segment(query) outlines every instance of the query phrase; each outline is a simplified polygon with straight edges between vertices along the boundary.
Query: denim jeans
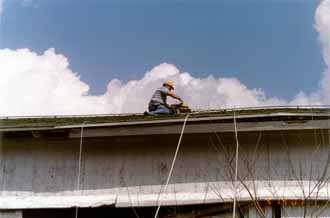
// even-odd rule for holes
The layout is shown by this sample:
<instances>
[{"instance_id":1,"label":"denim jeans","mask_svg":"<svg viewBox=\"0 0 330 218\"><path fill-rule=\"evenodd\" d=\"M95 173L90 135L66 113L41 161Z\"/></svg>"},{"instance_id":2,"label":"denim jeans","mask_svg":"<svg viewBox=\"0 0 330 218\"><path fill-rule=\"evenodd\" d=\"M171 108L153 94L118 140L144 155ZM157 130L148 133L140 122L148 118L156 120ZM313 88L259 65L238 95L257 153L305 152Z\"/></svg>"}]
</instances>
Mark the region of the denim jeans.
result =
<instances>
[{"instance_id":1,"label":"denim jeans","mask_svg":"<svg viewBox=\"0 0 330 218\"><path fill-rule=\"evenodd\" d=\"M153 115L168 114L176 114L176 111L173 109L169 108L164 105L155 103L151 103L150 105L149 103L149 114Z\"/></svg>"}]
</instances>

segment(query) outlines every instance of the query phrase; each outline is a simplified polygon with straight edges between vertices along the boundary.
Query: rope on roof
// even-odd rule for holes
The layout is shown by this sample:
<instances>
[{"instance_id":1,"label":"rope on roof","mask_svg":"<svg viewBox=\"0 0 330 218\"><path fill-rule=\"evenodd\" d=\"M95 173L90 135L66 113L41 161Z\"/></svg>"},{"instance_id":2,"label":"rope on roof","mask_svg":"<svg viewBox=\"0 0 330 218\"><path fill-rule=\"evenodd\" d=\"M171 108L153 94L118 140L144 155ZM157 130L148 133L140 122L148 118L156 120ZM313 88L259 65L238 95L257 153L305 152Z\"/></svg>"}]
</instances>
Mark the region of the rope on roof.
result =
<instances>
[{"instance_id":1,"label":"rope on roof","mask_svg":"<svg viewBox=\"0 0 330 218\"><path fill-rule=\"evenodd\" d=\"M233 113L234 124L235 134L236 146L235 169L234 185L234 193L233 210L233 218L237 217L236 216L236 199L237 185L238 163L238 159L239 145L237 129L236 118L235 110Z\"/></svg>"},{"instance_id":2,"label":"rope on roof","mask_svg":"<svg viewBox=\"0 0 330 218\"><path fill-rule=\"evenodd\" d=\"M181 143L182 138L186 124L187 121L190 114L187 114L184 121L180 136L177 146L174 156L169 173L164 189L165 190L161 190L158 196L158 200L157 198L158 204L157 209L154 218L157 218L158 216L159 211L161 203L161 199L160 198L162 193L165 193L167 188L172 175L173 170L176 160L177 156Z\"/></svg>"}]
</instances>

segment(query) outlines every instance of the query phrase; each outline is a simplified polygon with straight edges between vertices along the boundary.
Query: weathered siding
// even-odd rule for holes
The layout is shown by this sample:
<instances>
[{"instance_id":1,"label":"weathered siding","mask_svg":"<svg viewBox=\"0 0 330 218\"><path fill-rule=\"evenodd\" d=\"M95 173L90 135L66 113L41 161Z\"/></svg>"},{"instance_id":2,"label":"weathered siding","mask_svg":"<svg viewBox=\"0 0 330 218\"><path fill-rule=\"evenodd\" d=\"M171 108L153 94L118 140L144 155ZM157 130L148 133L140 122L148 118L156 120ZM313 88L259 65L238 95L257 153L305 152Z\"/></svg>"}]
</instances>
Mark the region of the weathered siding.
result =
<instances>
[{"instance_id":1,"label":"weathered siding","mask_svg":"<svg viewBox=\"0 0 330 218\"><path fill-rule=\"evenodd\" d=\"M44 136L37 138L11 135L3 137L1 145L0 168L0 187L1 191L0 209L17 208L56 208L76 206L86 206L115 205L120 207L156 205L161 186L165 182L179 137L178 135L157 135L138 137L120 137L84 138L83 144L80 192L76 190L79 153L79 139L72 139L68 137ZM239 133L240 148L239 153L239 183L238 194L239 200L250 200L257 196L265 200L281 198L305 198L309 192L313 192L310 197L324 199L329 197L325 190L329 184L328 155L330 151L328 132L319 130L305 131L286 131L252 132ZM162 203L167 205L231 201L233 194L232 182L234 173L234 160L235 142L233 133L211 133L207 134L190 134L184 135L181 147L168 190L168 194L161 198ZM319 180L324 180L318 186L314 184Z\"/></svg>"}]
</instances>

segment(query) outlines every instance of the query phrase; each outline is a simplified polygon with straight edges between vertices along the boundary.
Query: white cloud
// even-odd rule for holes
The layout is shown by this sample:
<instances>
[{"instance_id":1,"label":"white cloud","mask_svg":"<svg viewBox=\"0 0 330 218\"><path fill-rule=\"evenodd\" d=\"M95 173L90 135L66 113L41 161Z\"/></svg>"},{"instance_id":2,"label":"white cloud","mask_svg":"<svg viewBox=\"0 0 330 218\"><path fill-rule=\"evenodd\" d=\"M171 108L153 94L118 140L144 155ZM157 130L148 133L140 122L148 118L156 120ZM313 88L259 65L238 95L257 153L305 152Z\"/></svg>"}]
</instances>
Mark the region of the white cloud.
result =
<instances>
[{"instance_id":1,"label":"white cloud","mask_svg":"<svg viewBox=\"0 0 330 218\"><path fill-rule=\"evenodd\" d=\"M297 96L291 103L294 104L309 104L313 105L318 104L330 104L330 0L322 0L318 6L315 12L315 28L319 35L318 39L322 47L323 58L326 66L319 84L319 89L315 92L310 94L306 94L301 91Z\"/></svg>"},{"instance_id":2,"label":"white cloud","mask_svg":"<svg viewBox=\"0 0 330 218\"><path fill-rule=\"evenodd\" d=\"M87 93L89 88L88 85L80 81L79 76L71 71L68 66L68 61L64 56L56 54L53 49L49 49L44 54L39 55L26 49L16 50L5 49L0 51L1 80L0 81L0 102L1 106L0 113L2 115L60 114L89 113L103 113L100 101L100 97L88 96Z\"/></svg>"},{"instance_id":3,"label":"white cloud","mask_svg":"<svg viewBox=\"0 0 330 218\"><path fill-rule=\"evenodd\" d=\"M255 106L281 104L284 102L275 98L266 98L265 93L259 89L249 89L241 83L236 78L217 78L210 76L206 78L195 78L186 72L182 73L173 65L164 63L157 66L145 74L143 78L139 80L130 81L124 84L116 79L111 80L108 85L106 94L98 96L93 96L88 94L89 86L85 83L81 81L78 75L70 70L68 60L62 55L55 53L54 49L49 49L43 54L39 55L27 49L13 50L5 49L7 50L0 50L0 66L1 70L0 91L0 115L36 115L59 114L81 114L110 113L143 112L146 108L153 91L166 79L172 79L175 84L177 93L181 95L188 104L195 108L220 108L232 106Z\"/></svg>"},{"instance_id":4,"label":"white cloud","mask_svg":"<svg viewBox=\"0 0 330 218\"><path fill-rule=\"evenodd\" d=\"M173 80L175 85L176 91L191 107L200 109L248 106L277 105L284 102L275 98L266 98L265 93L259 89L249 89L241 83L236 78L216 78L212 76L204 78L195 78L186 72L180 73L178 69L173 65L164 63L154 67L151 71L147 72L141 80L133 81L123 84L117 80L113 80L109 83L107 93L105 98L111 106L111 104L116 106L113 112L122 112L143 111L146 107L149 100L154 90L160 86L164 80L169 79Z\"/></svg>"},{"instance_id":5,"label":"white cloud","mask_svg":"<svg viewBox=\"0 0 330 218\"><path fill-rule=\"evenodd\" d=\"M330 102L330 0L325 0L320 3L320 4L317 9L315 15L315 23L316 21L315 27L316 29L319 33L319 39L321 43L323 50L323 58L326 65L327 66L323 74L323 77L320 84L321 88L321 96L322 98L324 103L329 104Z\"/></svg>"}]
</instances>

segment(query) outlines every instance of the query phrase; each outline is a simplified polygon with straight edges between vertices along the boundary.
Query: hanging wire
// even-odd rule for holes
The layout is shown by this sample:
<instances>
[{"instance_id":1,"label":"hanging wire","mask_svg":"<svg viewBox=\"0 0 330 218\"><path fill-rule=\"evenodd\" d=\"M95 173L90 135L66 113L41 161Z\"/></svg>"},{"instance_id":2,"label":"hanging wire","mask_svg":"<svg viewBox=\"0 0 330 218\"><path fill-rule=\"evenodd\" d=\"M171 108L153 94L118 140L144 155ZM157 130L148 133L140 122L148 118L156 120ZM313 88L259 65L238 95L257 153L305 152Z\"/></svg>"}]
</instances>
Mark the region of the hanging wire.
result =
<instances>
[{"instance_id":1,"label":"hanging wire","mask_svg":"<svg viewBox=\"0 0 330 218\"><path fill-rule=\"evenodd\" d=\"M187 114L184 121L180 136L177 146L174 156L169 173L164 189L164 190L159 193L157 201L158 201L158 204L156 212L154 218L157 218L160 208L161 203L160 198L162 192L166 192L168 185L172 175L173 170L177 157L178 152L180 147L182 138L186 124L187 121L190 114Z\"/></svg>"},{"instance_id":2,"label":"hanging wire","mask_svg":"<svg viewBox=\"0 0 330 218\"><path fill-rule=\"evenodd\" d=\"M79 155L78 171L77 180L77 186L76 190L79 191L80 189L80 185L81 169L82 152L83 141L83 137L84 123L82 123L81 130L80 140ZM79 211L78 205L76 205L75 212L75 218L78 218L78 209Z\"/></svg>"},{"instance_id":3,"label":"hanging wire","mask_svg":"<svg viewBox=\"0 0 330 218\"><path fill-rule=\"evenodd\" d=\"M237 128L236 119L236 115L234 110L233 114L234 124L235 135L236 145L236 150L235 165L235 169L234 186L234 193L233 210L233 218L237 217L236 216L236 203L237 181L238 161L239 144L238 137Z\"/></svg>"}]
</instances>

